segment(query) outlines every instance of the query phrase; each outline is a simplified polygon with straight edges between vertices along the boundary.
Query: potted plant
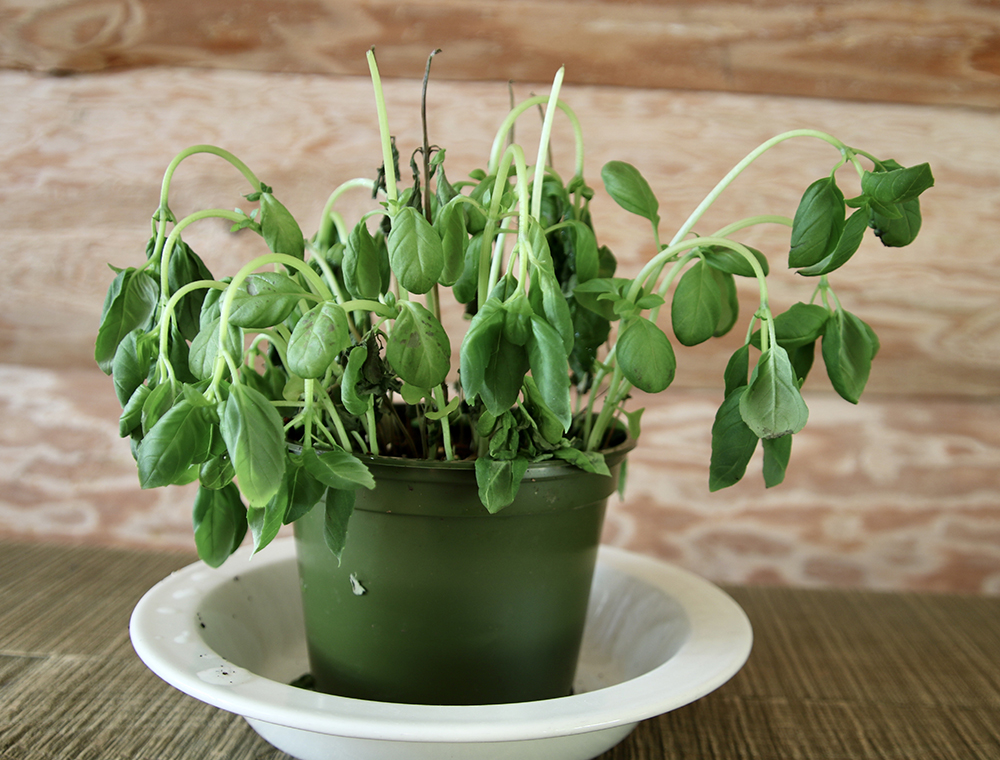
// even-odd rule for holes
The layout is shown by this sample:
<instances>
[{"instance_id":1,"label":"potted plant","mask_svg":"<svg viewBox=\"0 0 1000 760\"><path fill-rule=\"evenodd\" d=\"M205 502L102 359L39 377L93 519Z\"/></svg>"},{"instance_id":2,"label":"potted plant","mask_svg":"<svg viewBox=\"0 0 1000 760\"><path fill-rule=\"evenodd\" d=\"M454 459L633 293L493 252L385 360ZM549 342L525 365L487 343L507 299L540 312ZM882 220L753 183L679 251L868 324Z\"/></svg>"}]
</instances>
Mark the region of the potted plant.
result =
<instances>
[{"instance_id":1,"label":"potted plant","mask_svg":"<svg viewBox=\"0 0 1000 760\"><path fill-rule=\"evenodd\" d=\"M222 148L200 145L181 152L167 167L144 263L116 270L105 301L95 354L121 401L120 435L130 438L142 488L199 482L192 518L199 557L219 566L251 532L255 552L267 545L284 525L294 522L312 667L319 688L346 695L391 701L462 703L517 701L565 695L571 686L606 500L622 482L626 454L639 436L641 411L625 407L633 388L656 394L671 385L676 365L672 342L657 320L668 299L673 340L687 347L727 333L738 321L736 276L756 281L761 301L724 373L724 398L711 431L710 489L737 483L760 440L767 486L782 481L793 440L809 414L800 392L818 346L835 391L856 404L879 346L873 329L839 302L826 276L850 260L870 227L886 246L907 246L920 230L919 195L934 183L928 164L903 168L812 129L783 133L755 149L724 178L669 240L662 239L657 199L636 167L612 160L600 173L610 198L649 224L657 252L634 277L617 274L614 255L597 241L589 213L593 192L584 179L582 131L572 109L560 100L561 70L548 96L532 97L511 110L501 124L485 167L454 183L445 174L445 150L424 141L408 159L413 181L403 181L373 52L369 55L383 153L377 180L352 180L334 189L312 238L243 162ZM699 237L693 231L703 213L741 171L775 145L797 137L820 139L836 150L832 171L808 186L793 217L756 215ZM207 209L176 220L168 204L172 176L185 157L212 153L228 161L249 183L245 210ZM769 309L767 258L738 241L739 233L761 222L790 226L788 265L817 284L812 298L776 315ZM269 250L227 277L217 277L181 237L187 227L209 217L229 220L235 233L260 235ZM568 183L545 161L553 120L560 110L570 121L577 139L575 171ZM546 104L535 163L510 136L517 117ZM336 209L343 192L360 187L373 192L372 210L348 224ZM463 335L448 335L440 319L446 297L463 306L469 322ZM857 172L861 191L846 201L836 175L840 167Z\"/></svg>"}]
</instances>

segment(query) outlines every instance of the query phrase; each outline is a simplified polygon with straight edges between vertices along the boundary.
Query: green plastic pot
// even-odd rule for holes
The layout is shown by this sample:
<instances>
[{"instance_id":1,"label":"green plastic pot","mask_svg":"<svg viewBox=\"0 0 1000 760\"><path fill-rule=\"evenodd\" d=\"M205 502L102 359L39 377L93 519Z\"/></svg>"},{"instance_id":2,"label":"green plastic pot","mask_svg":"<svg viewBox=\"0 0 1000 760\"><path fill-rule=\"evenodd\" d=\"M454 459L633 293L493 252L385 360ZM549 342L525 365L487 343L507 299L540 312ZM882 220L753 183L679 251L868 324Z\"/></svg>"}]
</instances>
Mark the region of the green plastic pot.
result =
<instances>
[{"instance_id":1,"label":"green plastic pot","mask_svg":"<svg viewBox=\"0 0 1000 760\"><path fill-rule=\"evenodd\" d=\"M622 464L632 442L605 451L611 477L594 475L555 459L529 468L514 504L491 516L480 502L472 463L366 458L377 484L373 490L359 490L340 564L323 541L323 508L317 507L294 524L311 671L319 691L369 700L426 704L489 704L561 697L571 693L607 499L616 490Z\"/></svg>"}]
</instances>

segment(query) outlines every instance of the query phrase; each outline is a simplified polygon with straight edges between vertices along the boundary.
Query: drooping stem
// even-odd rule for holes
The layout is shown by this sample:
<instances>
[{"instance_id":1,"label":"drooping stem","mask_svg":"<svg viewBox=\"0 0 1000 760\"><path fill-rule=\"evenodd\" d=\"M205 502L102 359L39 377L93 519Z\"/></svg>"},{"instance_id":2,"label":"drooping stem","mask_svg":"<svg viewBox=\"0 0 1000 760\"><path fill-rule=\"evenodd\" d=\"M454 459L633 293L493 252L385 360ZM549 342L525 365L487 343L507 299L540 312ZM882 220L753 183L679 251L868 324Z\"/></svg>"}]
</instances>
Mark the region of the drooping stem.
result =
<instances>
[{"instance_id":1,"label":"drooping stem","mask_svg":"<svg viewBox=\"0 0 1000 760\"><path fill-rule=\"evenodd\" d=\"M501 158L507 134L511 130L518 117L530 108L549 101L549 96L534 96L524 101L510 111L498 130L493 143L487 170L487 174L493 174ZM575 176L583 177L584 165L584 145L581 125L574 111L562 101L557 101L556 106L569 118L574 132L576 153L575 158Z\"/></svg>"},{"instance_id":2,"label":"drooping stem","mask_svg":"<svg viewBox=\"0 0 1000 760\"><path fill-rule=\"evenodd\" d=\"M787 140L799 137L813 137L824 141L841 151L845 158L856 164L856 158L853 151L845 144L831 135L817 130L807 129L798 129L789 131L778 135L761 144L735 166L730 171L703 200L677 232L672 240L671 245L675 244L685 237L719 196L746 168L767 151L779 144Z\"/></svg>"},{"instance_id":3,"label":"drooping stem","mask_svg":"<svg viewBox=\"0 0 1000 760\"><path fill-rule=\"evenodd\" d=\"M535 166L531 212L536 219L541 218L542 190L545 172L546 160L558 98L565 72L565 68L561 67L557 72L553 82L543 123Z\"/></svg>"}]
</instances>

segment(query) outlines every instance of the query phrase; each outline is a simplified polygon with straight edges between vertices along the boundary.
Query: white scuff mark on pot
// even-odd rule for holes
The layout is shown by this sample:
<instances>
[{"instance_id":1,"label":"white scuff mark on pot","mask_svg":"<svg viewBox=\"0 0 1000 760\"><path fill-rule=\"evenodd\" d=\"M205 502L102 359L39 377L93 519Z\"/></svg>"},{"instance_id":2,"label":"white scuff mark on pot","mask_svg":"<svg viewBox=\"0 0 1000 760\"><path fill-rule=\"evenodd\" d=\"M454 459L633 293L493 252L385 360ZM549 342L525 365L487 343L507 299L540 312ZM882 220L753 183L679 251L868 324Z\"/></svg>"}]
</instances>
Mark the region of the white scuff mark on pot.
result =
<instances>
[{"instance_id":1,"label":"white scuff mark on pot","mask_svg":"<svg viewBox=\"0 0 1000 760\"><path fill-rule=\"evenodd\" d=\"M351 573L349 578L353 595L361 596L368 592L358 579L356 573Z\"/></svg>"},{"instance_id":2,"label":"white scuff mark on pot","mask_svg":"<svg viewBox=\"0 0 1000 760\"><path fill-rule=\"evenodd\" d=\"M186 644L190 640L191 634L191 630L185 630L173 638L174 643L179 644Z\"/></svg>"}]
</instances>

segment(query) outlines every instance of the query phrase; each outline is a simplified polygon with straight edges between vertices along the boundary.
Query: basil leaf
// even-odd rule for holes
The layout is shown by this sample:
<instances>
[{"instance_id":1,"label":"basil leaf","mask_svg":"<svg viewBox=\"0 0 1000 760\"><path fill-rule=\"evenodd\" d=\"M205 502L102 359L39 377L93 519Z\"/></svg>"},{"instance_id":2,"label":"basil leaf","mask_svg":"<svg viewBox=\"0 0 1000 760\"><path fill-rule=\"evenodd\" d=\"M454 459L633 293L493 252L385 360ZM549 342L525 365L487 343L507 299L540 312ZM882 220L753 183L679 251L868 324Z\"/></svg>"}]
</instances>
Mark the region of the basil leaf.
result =
<instances>
[{"instance_id":1,"label":"basil leaf","mask_svg":"<svg viewBox=\"0 0 1000 760\"><path fill-rule=\"evenodd\" d=\"M356 496L355 491L330 488L327 492L325 508L324 529L324 540L327 546L339 562L346 542L349 520L353 512Z\"/></svg>"},{"instance_id":2,"label":"basil leaf","mask_svg":"<svg viewBox=\"0 0 1000 760\"><path fill-rule=\"evenodd\" d=\"M545 442L554 446L562 441L566 429L562 420L546 404L533 377L526 374L524 381L525 404L529 411L533 421Z\"/></svg>"},{"instance_id":3,"label":"basil leaf","mask_svg":"<svg viewBox=\"0 0 1000 760\"><path fill-rule=\"evenodd\" d=\"M287 480L283 478L281 487L264 507L248 507L247 512L247 521L253 540L253 550L252 555L257 553L271 542L279 532L289 505L289 494L287 488Z\"/></svg>"},{"instance_id":4,"label":"basil leaf","mask_svg":"<svg viewBox=\"0 0 1000 760\"><path fill-rule=\"evenodd\" d=\"M721 309L718 323L713 333L713 337L720 337L728 333L737 322L739 315L739 302L734 275L712 268L710 270L716 282L719 292Z\"/></svg>"},{"instance_id":5,"label":"basil leaf","mask_svg":"<svg viewBox=\"0 0 1000 760\"><path fill-rule=\"evenodd\" d=\"M112 364L112 375L115 392L120 404L124 407L139 386L143 384L149 372L149 358L144 356L140 357L139 340L145 333L140 329L136 329L127 334L118 345Z\"/></svg>"},{"instance_id":6,"label":"basil leaf","mask_svg":"<svg viewBox=\"0 0 1000 760\"><path fill-rule=\"evenodd\" d=\"M199 472L199 480L202 487L214 490L219 490L232 482L235 475L235 471L227 455L221 454L207 459L201 466Z\"/></svg>"},{"instance_id":7,"label":"basil leaf","mask_svg":"<svg viewBox=\"0 0 1000 760\"><path fill-rule=\"evenodd\" d=\"M267 328L283 322L294 310L306 292L295 280L288 276L277 272L252 273L239 285L233 297L229 320L230 324L249 329Z\"/></svg>"},{"instance_id":8,"label":"basil leaf","mask_svg":"<svg viewBox=\"0 0 1000 760\"><path fill-rule=\"evenodd\" d=\"M127 437L137 430L141 433L141 417L144 404L151 391L150 386L140 385L135 390L123 408L119 421L119 433L122 438Z\"/></svg>"},{"instance_id":9,"label":"basil leaf","mask_svg":"<svg viewBox=\"0 0 1000 760\"><path fill-rule=\"evenodd\" d=\"M806 276L815 276L827 274L837 269L847 262L859 248L868 225L871 212L867 209L858 209L847 219L839 241L833 250L819 262L813 266L799 269L797 273Z\"/></svg>"},{"instance_id":10,"label":"basil leaf","mask_svg":"<svg viewBox=\"0 0 1000 760\"><path fill-rule=\"evenodd\" d=\"M225 403L220 423L221 432L243 494L251 506L265 506L279 488L285 467L285 442L282 418L272 404L257 390L235 383Z\"/></svg>"},{"instance_id":11,"label":"basil leaf","mask_svg":"<svg viewBox=\"0 0 1000 760\"><path fill-rule=\"evenodd\" d=\"M904 167L894 168L887 171L864 172L861 181L862 190L866 196L885 204L900 203L914 199L934 185L934 179L929 164L925 163L912 167Z\"/></svg>"},{"instance_id":12,"label":"basil leaf","mask_svg":"<svg viewBox=\"0 0 1000 760\"><path fill-rule=\"evenodd\" d=\"M573 261L577 282L585 282L598 276L600 265L597 241L592 228L580 220L567 220L568 224L573 236Z\"/></svg>"},{"instance_id":13,"label":"basil leaf","mask_svg":"<svg viewBox=\"0 0 1000 760\"><path fill-rule=\"evenodd\" d=\"M775 336L778 344L787 350L798 348L813 343L822 336L826 325L831 315L828 309L820 305L797 302L784 312L777 315L774 319ZM754 346L760 347L760 330L756 330L753 335L751 341Z\"/></svg>"},{"instance_id":14,"label":"basil leaf","mask_svg":"<svg viewBox=\"0 0 1000 760\"><path fill-rule=\"evenodd\" d=\"M571 311L557 279L551 271L547 269L537 268L534 273L529 289L529 301L534 313L541 316L556 329L562 339L566 356L571 352L575 338Z\"/></svg>"},{"instance_id":15,"label":"basil leaf","mask_svg":"<svg viewBox=\"0 0 1000 760\"><path fill-rule=\"evenodd\" d=\"M219 336L221 319L217 316L212 322L202 329L192 342L189 350L188 365L192 374L199 380L210 380L214 374L215 367L219 354ZM227 326L227 350L231 357L236 359L242 356L243 346L243 333L241 328L234 326Z\"/></svg>"},{"instance_id":16,"label":"basil leaf","mask_svg":"<svg viewBox=\"0 0 1000 760\"><path fill-rule=\"evenodd\" d=\"M886 247L903 247L909 245L918 235L922 222L919 199L914 198L897 205L900 215L895 218L880 213L873 208L870 212L869 224L873 229L874 233Z\"/></svg>"},{"instance_id":17,"label":"basil leaf","mask_svg":"<svg viewBox=\"0 0 1000 760\"><path fill-rule=\"evenodd\" d=\"M766 488L769 488L780 484L784 479L790 458L792 445L792 434L776 438L763 440L763 474Z\"/></svg>"},{"instance_id":18,"label":"basil leaf","mask_svg":"<svg viewBox=\"0 0 1000 760\"><path fill-rule=\"evenodd\" d=\"M359 394L358 386L362 379L362 369L368 356L368 349L364 344L360 344L351 349L340 385L342 402L349 413L356 416L364 416L373 402L372 394Z\"/></svg>"},{"instance_id":19,"label":"basil leaf","mask_svg":"<svg viewBox=\"0 0 1000 760\"><path fill-rule=\"evenodd\" d=\"M722 316L722 297L711 267L699 260L682 275L674 292L671 309L671 320L674 333L680 343L686 346L693 346L705 341L713 336Z\"/></svg>"},{"instance_id":20,"label":"basil leaf","mask_svg":"<svg viewBox=\"0 0 1000 760\"><path fill-rule=\"evenodd\" d=\"M815 350L815 343L813 342L787 350L794 374L801 389L814 362Z\"/></svg>"},{"instance_id":21,"label":"basil leaf","mask_svg":"<svg viewBox=\"0 0 1000 760\"><path fill-rule=\"evenodd\" d=\"M574 297L581 306L608 320L612 320L616 318L614 307L614 301L621 297L619 285L626 281L620 278L615 279L609 278L595 278L575 286L573 293ZM599 298L603 295L609 295L613 298Z\"/></svg>"},{"instance_id":22,"label":"basil leaf","mask_svg":"<svg viewBox=\"0 0 1000 760\"><path fill-rule=\"evenodd\" d=\"M159 296L158 283L145 271L128 268L118 273L109 287L104 304L101 322L95 344L95 359L104 373L111 375L114 357L120 343L126 335L136 329L145 329L149 324L155 312Z\"/></svg>"},{"instance_id":23,"label":"basil leaf","mask_svg":"<svg viewBox=\"0 0 1000 760\"><path fill-rule=\"evenodd\" d=\"M479 396L489 412L497 416L510 409L516 401L529 365L525 350L505 338L503 334L505 312L502 305L494 299L489 299L474 317L463 341L460 353L460 377L464 392L471 404Z\"/></svg>"},{"instance_id":24,"label":"basil leaf","mask_svg":"<svg viewBox=\"0 0 1000 760\"><path fill-rule=\"evenodd\" d=\"M540 395L546 406L560 422L564 431L568 430L572 419L572 413L569 382L567 371L567 358L563 351L562 339L554 328L537 315L532 315L531 320L531 334L526 345L530 369Z\"/></svg>"},{"instance_id":25,"label":"basil leaf","mask_svg":"<svg viewBox=\"0 0 1000 760\"><path fill-rule=\"evenodd\" d=\"M291 458L286 468L286 488L289 494L289 504L284 519L284 524L291 524L312 510L323 497L327 487L314 477L302 464L300 459Z\"/></svg>"},{"instance_id":26,"label":"basil leaf","mask_svg":"<svg viewBox=\"0 0 1000 760\"><path fill-rule=\"evenodd\" d=\"M835 248L841 237L845 223L845 203L843 195L832 177L826 177L815 182L807 188L801 199L794 216L791 237L791 246L788 261L789 268L809 267L821 261Z\"/></svg>"},{"instance_id":27,"label":"basil leaf","mask_svg":"<svg viewBox=\"0 0 1000 760\"><path fill-rule=\"evenodd\" d=\"M168 287L172 294L185 285L193 282L213 279L212 274L198 255L185 243L178 241L168 261ZM201 311L207 290L199 288L183 296L173 309L178 330L186 340L192 340L198 331Z\"/></svg>"},{"instance_id":28,"label":"basil leaf","mask_svg":"<svg viewBox=\"0 0 1000 760\"><path fill-rule=\"evenodd\" d=\"M711 455L709 475L709 487L712 492L734 485L742 478L757 445L758 437L747 425L740 414L740 403L748 388L743 386L728 394L716 414L711 433Z\"/></svg>"},{"instance_id":29,"label":"basil leaf","mask_svg":"<svg viewBox=\"0 0 1000 760\"><path fill-rule=\"evenodd\" d=\"M665 389L673 381L676 369L676 360L673 349L667 337L657 325L642 317L634 317L622 327L617 340L616 347L618 365L629 382L641 390L652 393L657 393Z\"/></svg>"},{"instance_id":30,"label":"basil leaf","mask_svg":"<svg viewBox=\"0 0 1000 760\"><path fill-rule=\"evenodd\" d=\"M376 244L364 221L360 221L349 234L341 264L345 287L354 298L376 299L386 290L389 279L384 272L389 268L388 256L385 248Z\"/></svg>"},{"instance_id":31,"label":"basil leaf","mask_svg":"<svg viewBox=\"0 0 1000 760\"><path fill-rule=\"evenodd\" d=\"M531 320L534 313L527 297L522 289L517 288L513 294L504 304L505 315L504 326L504 336L511 342L517 345L524 346L530 338L531 332ZM562 339L560 338L560 352L562 349Z\"/></svg>"},{"instance_id":32,"label":"basil leaf","mask_svg":"<svg viewBox=\"0 0 1000 760\"><path fill-rule=\"evenodd\" d=\"M137 449L137 465L140 484L143 489L173 484L183 477L193 463L204 461L208 456L211 439L211 424L205 407L193 403L187 398L182 398L161 416L144 436Z\"/></svg>"},{"instance_id":33,"label":"basil leaf","mask_svg":"<svg viewBox=\"0 0 1000 760\"><path fill-rule=\"evenodd\" d=\"M323 485L333 489L346 490L361 487L371 489L375 487L375 482L369 470L356 456L342 449L333 449L318 453L313 449L305 449L301 455L300 462L307 471Z\"/></svg>"},{"instance_id":34,"label":"basil leaf","mask_svg":"<svg viewBox=\"0 0 1000 760\"><path fill-rule=\"evenodd\" d=\"M286 354L288 370L304 378L322 378L336 357L351 345L350 330L346 313L340 305L332 301L325 301L312 308L297 322L289 340Z\"/></svg>"},{"instance_id":35,"label":"basil leaf","mask_svg":"<svg viewBox=\"0 0 1000 760\"><path fill-rule=\"evenodd\" d=\"M497 460L482 456L475 460L475 469L480 499L490 514L496 514L513 502L529 465L528 460L520 456L513 459Z\"/></svg>"},{"instance_id":36,"label":"basil leaf","mask_svg":"<svg viewBox=\"0 0 1000 760\"><path fill-rule=\"evenodd\" d=\"M260 206L260 218L261 232L270 250L276 253L287 254L299 259L304 259L305 242L301 229L292 214L269 192L261 192L259 196Z\"/></svg>"},{"instance_id":37,"label":"basil leaf","mask_svg":"<svg viewBox=\"0 0 1000 760\"><path fill-rule=\"evenodd\" d=\"M465 267L465 252L469 242L469 235L466 229L465 214L462 208L463 203L449 202L440 211L433 225L437 231L441 241L443 257L443 264L439 279L440 284L450 287L454 285L459 279Z\"/></svg>"},{"instance_id":38,"label":"basil leaf","mask_svg":"<svg viewBox=\"0 0 1000 760\"><path fill-rule=\"evenodd\" d=\"M387 238L388 254L391 267L402 287L412 293L421 294L429 292L438 280L444 267L444 253L440 236L425 218L414 208L408 206L400 209L392 220L392 228Z\"/></svg>"},{"instance_id":39,"label":"basil leaf","mask_svg":"<svg viewBox=\"0 0 1000 760\"><path fill-rule=\"evenodd\" d=\"M658 214L658 202L648 183L633 165L620 161L611 161L604 165L601 172L601 177L610 196L625 210L650 220L654 226L658 226L660 218Z\"/></svg>"},{"instance_id":40,"label":"basil leaf","mask_svg":"<svg viewBox=\"0 0 1000 760\"><path fill-rule=\"evenodd\" d=\"M729 360L724 373L725 391L725 397L730 396L735 390L748 384L749 364L749 356L750 348L749 344L745 344L736 350Z\"/></svg>"},{"instance_id":41,"label":"basil leaf","mask_svg":"<svg viewBox=\"0 0 1000 760\"><path fill-rule=\"evenodd\" d=\"M740 402L740 413L749 428L760 438L774 438L801 430L808 418L808 410L801 396L787 352L780 346L774 346L761 354L753 377Z\"/></svg>"},{"instance_id":42,"label":"basil leaf","mask_svg":"<svg viewBox=\"0 0 1000 760\"><path fill-rule=\"evenodd\" d=\"M556 450L553 454L555 458L562 459L587 472L610 477L610 471L606 464L604 455L600 452L596 451L589 451L585 452L572 447L567 447Z\"/></svg>"},{"instance_id":43,"label":"basil leaf","mask_svg":"<svg viewBox=\"0 0 1000 760\"><path fill-rule=\"evenodd\" d=\"M869 376L875 348L872 341L870 328L858 317L842 309L838 310L828 321L822 343L822 353L827 372L833 386L839 395L852 403L858 403Z\"/></svg>"},{"instance_id":44,"label":"basil leaf","mask_svg":"<svg viewBox=\"0 0 1000 760\"><path fill-rule=\"evenodd\" d=\"M141 415L142 431L144 435L153 428L162 415L166 413L174 404L175 398L172 383L165 382L152 387L143 404Z\"/></svg>"},{"instance_id":45,"label":"basil leaf","mask_svg":"<svg viewBox=\"0 0 1000 760\"><path fill-rule=\"evenodd\" d=\"M451 348L449 338L443 327L434 315L422 305L413 301L399 301L400 310L387 341L385 353L386 360L396 373L406 382L421 388L430 389L444 382L450 369Z\"/></svg>"},{"instance_id":46,"label":"basil leaf","mask_svg":"<svg viewBox=\"0 0 1000 760\"><path fill-rule=\"evenodd\" d=\"M478 281L479 263L483 242L483 234L478 234L469 241L465 250L463 267L459 277L452 287L452 292L455 298L459 303L468 304L474 301L478 294Z\"/></svg>"},{"instance_id":47,"label":"basil leaf","mask_svg":"<svg viewBox=\"0 0 1000 760\"><path fill-rule=\"evenodd\" d=\"M730 248L719 245L713 245L698 249L708 264L722 272L745 277L756 277L755 273L751 264L742 254ZM765 277L769 274L769 266L766 256L758 250L744 245L759 263Z\"/></svg>"},{"instance_id":48,"label":"basil leaf","mask_svg":"<svg viewBox=\"0 0 1000 760\"><path fill-rule=\"evenodd\" d=\"M232 483L221 489L215 490L200 487L197 492L193 508L193 521L195 542L199 558L211 567L218 568L238 547L246 531L246 511L241 501L238 489Z\"/></svg>"}]
</instances>

